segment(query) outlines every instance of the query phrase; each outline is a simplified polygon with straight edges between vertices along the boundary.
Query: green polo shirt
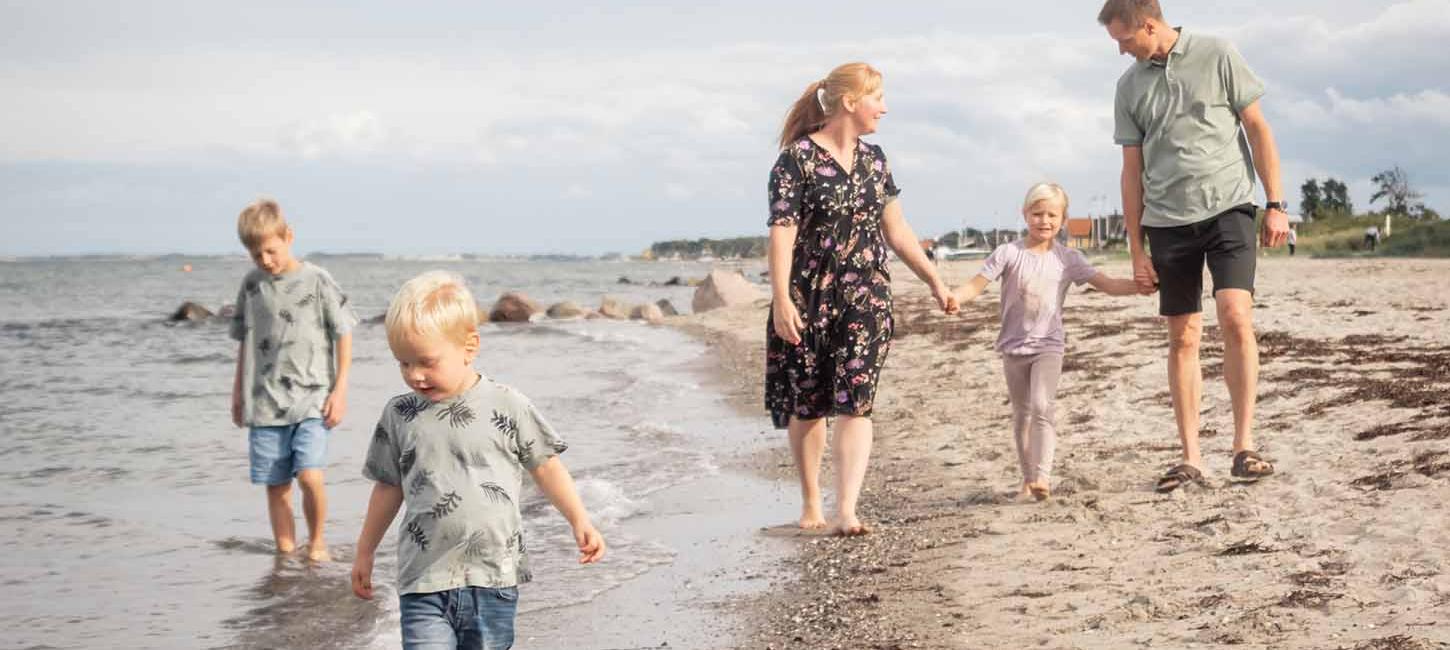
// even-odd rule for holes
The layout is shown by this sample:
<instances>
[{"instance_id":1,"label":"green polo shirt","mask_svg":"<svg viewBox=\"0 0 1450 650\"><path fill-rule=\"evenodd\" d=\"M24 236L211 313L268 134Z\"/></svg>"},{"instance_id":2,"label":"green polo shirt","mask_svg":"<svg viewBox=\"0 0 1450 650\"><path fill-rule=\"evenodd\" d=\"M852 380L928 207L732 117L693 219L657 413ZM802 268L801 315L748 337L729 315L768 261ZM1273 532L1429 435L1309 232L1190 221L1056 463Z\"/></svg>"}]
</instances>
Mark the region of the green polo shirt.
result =
<instances>
[{"instance_id":1,"label":"green polo shirt","mask_svg":"<svg viewBox=\"0 0 1450 650\"><path fill-rule=\"evenodd\" d=\"M1193 34L1180 29L1180 35L1165 61L1135 61L1118 81L1115 102L1115 143L1124 146L1141 146L1144 160L1142 226L1171 227L1196 223L1252 200L1255 180L1249 144L1240 126L1239 113L1259 99L1266 89L1231 43L1219 38Z\"/></svg>"}]
</instances>

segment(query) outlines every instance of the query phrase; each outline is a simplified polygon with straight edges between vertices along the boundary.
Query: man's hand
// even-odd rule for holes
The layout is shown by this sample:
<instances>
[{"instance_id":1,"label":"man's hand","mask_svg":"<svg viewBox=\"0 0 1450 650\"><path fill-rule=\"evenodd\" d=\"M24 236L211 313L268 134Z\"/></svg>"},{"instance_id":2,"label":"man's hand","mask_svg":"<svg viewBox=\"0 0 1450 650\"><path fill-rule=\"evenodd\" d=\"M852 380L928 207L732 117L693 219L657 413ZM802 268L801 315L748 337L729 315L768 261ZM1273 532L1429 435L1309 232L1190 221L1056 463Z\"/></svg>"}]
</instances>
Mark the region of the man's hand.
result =
<instances>
[{"instance_id":1,"label":"man's hand","mask_svg":"<svg viewBox=\"0 0 1450 650\"><path fill-rule=\"evenodd\" d=\"M1146 253L1139 251L1133 251L1132 256L1133 277L1139 293L1143 295L1149 295L1157 290L1159 280L1150 258Z\"/></svg>"},{"instance_id":2,"label":"man's hand","mask_svg":"<svg viewBox=\"0 0 1450 650\"><path fill-rule=\"evenodd\" d=\"M1290 229L1287 213L1275 208L1266 211L1261 230L1261 240L1264 245L1273 248L1283 245L1287 240Z\"/></svg>"}]
</instances>

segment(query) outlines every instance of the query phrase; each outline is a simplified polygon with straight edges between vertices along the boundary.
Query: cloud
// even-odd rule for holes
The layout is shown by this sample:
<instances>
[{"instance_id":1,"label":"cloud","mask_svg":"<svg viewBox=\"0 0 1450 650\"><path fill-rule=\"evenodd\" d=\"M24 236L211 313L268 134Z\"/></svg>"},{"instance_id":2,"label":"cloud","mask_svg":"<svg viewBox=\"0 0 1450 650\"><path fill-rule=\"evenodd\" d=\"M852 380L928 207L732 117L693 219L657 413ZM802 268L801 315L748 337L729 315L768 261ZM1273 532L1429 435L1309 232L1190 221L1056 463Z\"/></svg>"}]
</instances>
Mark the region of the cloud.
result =
<instances>
[{"instance_id":1,"label":"cloud","mask_svg":"<svg viewBox=\"0 0 1450 650\"><path fill-rule=\"evenodd\" d=\"M41 62L33 51L49 41L32 39L27 51L0 59L0 78L5 80L7 119L0 122L0 162L34 166L49 161L215 168L220 179L260 164L300 165L373 179L352 193L414 191L435 197L437 211L483 202L531 216L488 238L488 245L519 247L569 222L581 238L604 235L570 219L585 199L618 216L610 224L645 243L664 234L759 232L764 186L782 117L806 84L844 60L868 60L885 72L889 114L875 140L886 148L914 225L926 235L969 222L1012 223L1022 191L1035 180L1057 179L1074 195L1076 210L1103 203L1086 197L1117 196L1119 150L1111 144L1111 85L1128 64L1087 13L1062 32L1032 14L1077 11L1077 2L1046 6L1009 7L976 23L964 15L879 28L791 31L791 38L760 36L772 31L724 30L703 43L639 37L667 32L675 18L657 17L615 35L621 46L555 39L338 38L316 48L303 32L326 28L325 16L307 14L291 39L263 44L211 38L166 50L164 41L121 47L72 48ZM1287 1L1272 7L1242 2L1221 13L1208 5L1175 8L1175 17L1232 39L1271 87L1265 103L1285 159L1285 186L1293 198L1306 175L1333 175L1358 183L1389 164L1400 164L1425 183L1431 204L1450 202L1442 154L1450 145L1450 60L1438 49L1450 36L1450 0L1344 5ZM290 189L324 205L341 192L322 174ZM359 199L352 218L386 220L391 213ZM960 11L935 5L903 8L914 16ZM426 16L398 28L428 34ZM461 245L457 237L440 238L438 246ZM44 211L44 201L31 200L26 209ZM684 200L693 205L687 219L678 210Z\"/></svg>"}]
</instances>

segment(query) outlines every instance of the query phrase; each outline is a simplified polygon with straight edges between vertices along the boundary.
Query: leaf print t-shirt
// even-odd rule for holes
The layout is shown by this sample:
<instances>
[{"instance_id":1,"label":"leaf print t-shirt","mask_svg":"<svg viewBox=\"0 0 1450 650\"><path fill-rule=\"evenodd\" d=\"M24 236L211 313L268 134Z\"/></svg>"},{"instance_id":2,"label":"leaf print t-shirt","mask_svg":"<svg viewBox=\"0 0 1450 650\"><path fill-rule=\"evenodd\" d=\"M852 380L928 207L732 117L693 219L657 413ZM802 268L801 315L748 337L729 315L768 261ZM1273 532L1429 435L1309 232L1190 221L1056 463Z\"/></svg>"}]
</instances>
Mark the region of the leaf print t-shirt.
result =
<instances>
[{"instance_id":1,"label":"leaf print t-shirt","mask_svg":"<svg viewBox=\"0 0 1450 650\"><path fill-rule=\"evenodd\" d=\"M1055 243L1048 251L1039 253L1028 250L1023 239L998 246L985 261L979 273L989 280L1001 279L1001 329L996 346L997 352L1007 355L1028 355L1047 352L1062 353L1065 349L1065 334L1062 317L1062 309L1070 284L1081 284L1091 279L1097 272L1080 251Z\"/></svg>"},{"instance_id":2,"label":"leaf print t-shirt","mask_svg":"<svg viewBox=\"0 0 1450 650\"><path fill-rule=\"evenodd\" d=\"M243 421L251 427L295 424L309 418L321 418L323 405L332 388L335 372L334 342L352 329L358 322L339 286L324 269L302 261L294 271L275 276L256 268L245 277L238 295L230 335L243 344Z\"/></svg>"},{"instance_id":3,"label":"leaf print t-shirt","mask_svg":"<svg viewBox=\"0 0 1450 650\"><path fill-rule=\"evenodd\" d=\"M515 390L481 376L476 384L458 396L434 403L412 392L393 398L385 408L370 443L363 474L368 479L403 488L405 508L398 537L398 594L431 593L468 586L500 588L515 586L532 580L523 536L520 497L524 472L535 468L568 447L527 398Z\"/></svg>"}]
</instances>

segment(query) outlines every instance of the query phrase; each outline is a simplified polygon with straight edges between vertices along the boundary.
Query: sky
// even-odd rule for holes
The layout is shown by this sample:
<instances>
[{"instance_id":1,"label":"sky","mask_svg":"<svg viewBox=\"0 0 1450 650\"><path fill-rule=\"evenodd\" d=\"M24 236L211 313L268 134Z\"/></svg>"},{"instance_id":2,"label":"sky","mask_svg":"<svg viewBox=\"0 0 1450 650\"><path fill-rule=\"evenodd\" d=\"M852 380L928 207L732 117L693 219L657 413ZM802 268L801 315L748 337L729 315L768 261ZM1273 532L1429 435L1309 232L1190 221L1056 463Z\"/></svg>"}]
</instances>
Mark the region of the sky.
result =
<instances>
[{"instance_id":1,"label":"sky","mask_svg":"<svg viewBox=\"0 0 1450 650\"><path fill-rule=\"evenodd\" d=\"M891 162L908 220L922 237L964 227L1015 227L1022 195L1033 182L1052 179L1068 189L1075 217L1117 209L1120 153L1111 140L1114 81L1130 64L1095 21L1096 0L764 2L284 2L0 0L0 256L106 253L241 253L234 229L237 212L258 196L276 197L296 229L298 251L416 254L637 253L656 240L766 234L766 182L784 113L806 85L842 62L867 60L883 72L888 113L875 136ZM1306 178L1346 180L1356 209L1368 208L1373 174L1399 164L1431 207L1450 213L1450 56L1450 0L1162 0L1169 23L1231 39L1270 89L1261 103L1278 139L1286 195L1296 206Z\"/></svg>"}]
</instances>

